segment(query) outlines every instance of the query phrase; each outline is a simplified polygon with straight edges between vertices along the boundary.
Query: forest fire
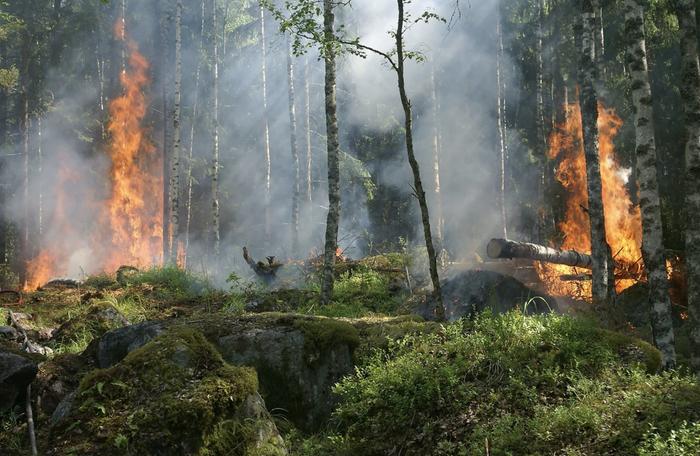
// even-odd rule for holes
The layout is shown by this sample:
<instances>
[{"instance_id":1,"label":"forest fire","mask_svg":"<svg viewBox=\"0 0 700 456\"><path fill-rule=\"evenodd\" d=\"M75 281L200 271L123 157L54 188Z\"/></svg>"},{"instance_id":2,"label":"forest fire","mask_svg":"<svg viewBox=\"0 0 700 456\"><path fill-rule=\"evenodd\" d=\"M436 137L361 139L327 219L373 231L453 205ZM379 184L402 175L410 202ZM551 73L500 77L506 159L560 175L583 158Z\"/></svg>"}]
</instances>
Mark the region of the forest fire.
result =
<instances>
[{"instance_id":1,"label":"forest fire","mask_svg":"<svg viewBox=\"0 0 700 456\"><path fill-rule=\"evenodd\" d=\"M606 236L616 262L638 266L637 270L642 270L641 237L642 232L640 208L632 203L627 186L630 171L623 168L616 159L613 141L623 122L612 110L599 104L598 119L604 209L606 221ZM591 250L589 223L587 211L588 203L585 160L582 141L581 115L578 103L566 106L567 120L550 135L548 157L559 161L556 173L557 180L563 185L567 192L565 219L558 227L563 237L561 248L587 252ZM570 266L538 263L537 270L549 293L555 295L591 299L591 281L563 281L561 276L575 276L581 272ZM625 277L616 279L616 290L620 292L637 282L636 278Z\"/></svg>"},{"instance_id":2,"label":"forest fire","mask_svg":"<svg viewBox=\"0 0 700 456\"><path fill-rule=\"evenodd\" d=\"M109 103L110 119L107 127L111 139L105 151L110 160L108 184L107 198L100 201L95 195L85 195L97 200L84 205L96 207L97 226L91 228L91 236L85 240L92 253L95 264L89 272L107 271L114 270L124 263L140 267L160 263L162 259L162 216L163 210L162 187L162 159L148 137L148 132L142 125L147 112L148 102L144 92L150 82L148 74L149 64L133 42L127 40L122 22L120 18L115 25L115 37L124 41L129 53L128 64L120 74L122 94ZM59 245L51 245L44 249L28 263L25 289L34 289L52 278L70 273L68 258L71 252L67 252ZM71 230L71 220L67 219L62 203L64 194L70 186L62 180L57 187L57 202L52 209L51 224L69 225L60 229L66 231ZM71 170L63 169L58 172L69 175Z\"/></svg>"}]
</instances>

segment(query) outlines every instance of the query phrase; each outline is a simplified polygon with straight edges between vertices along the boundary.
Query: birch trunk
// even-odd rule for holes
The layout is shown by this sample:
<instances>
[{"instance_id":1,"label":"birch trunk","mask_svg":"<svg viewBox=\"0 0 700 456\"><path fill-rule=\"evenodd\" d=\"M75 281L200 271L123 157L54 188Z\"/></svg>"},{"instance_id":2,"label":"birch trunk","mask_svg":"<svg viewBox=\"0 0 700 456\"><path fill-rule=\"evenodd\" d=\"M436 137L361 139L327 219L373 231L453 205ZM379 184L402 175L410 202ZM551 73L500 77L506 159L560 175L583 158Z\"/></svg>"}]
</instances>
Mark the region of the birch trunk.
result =
<instances>
[{"instance_id":1,"label":"birch trunk","mask_svg":"<svg viewBox=\"0 0 700 456\"><path fill-rule=\"evenodd\" d=\"M404 0L397 0L398 12L397 28L395 33L396 53L396 69L399 92L405 118L405 135L408 160L413 174L415 194L419 202L424 235L429 262L430 275L433 286L433 295L436 302L436 308L435 312L437 319L444 320L445 314L437 266L437 259L432 237L429 212L426 197L421 178L419 166L415 156L412 132L412 112L411 103L406 93L404 64L405 62L403 37L404 33Z\"/></svg>"},{"instance_id":2,"label":"birch trunk","mask_svg":"<svg viewBox=\"0 0 700 456\"><path fill-rule=\"evenodd\" d=\"M437 87L434 62L431 67L431 99L432 103L433 141L433 178L436 209L437 212L436 217L437 224L436 231L436 237L438 248L442 251L444 243L444 225L443 206L441 190L440 162L441 148L441 140L439 118L440 107L437 94Z\"/></svg>"},{"instance_id":3,"label":"birch trunk","mask_svg":"<svg viewBox=\"0 0 700 456\"><path fill-rule=\"evenodd\" d=\"M265 209L265 244L269 245L271 234L271 219L271 156L269 130L268 95L267 90L267 50L266 43L265 14L262 2L259 7L261 54L261 77L262 91L263 113L263 136L264 150L265 172Z\"/></svg>"},{"instance_id":4,"label":"birch trunk","mask_svg":"<svg viewBox=\"0 0 700 456\"><path fill-rule=\"evenodd\" d=\"M627 64L632 84L632 96L634 109L636 140L637 170L642 218L642 251L648 278L651 319L655 344L661 350L663 368L673 368L676 362L672 321L671 304L668 292L668 282L663 241L663 233L657 175L657 161L655 141L652 96L649 80L646 52L643 9L638 0L625 0L625 35L627 39Z\"/></svg>"},{"instance_id":5,"label":"birch trunk","mask_svg":"<svg viewBox=\"0 0 700 456\"><path fill-rule=\"evenodd\" d=\"M504 104L503 99L505 95L505 89L503 81L503 67L502 63L503 57L503 43L501 17L501 5L499 1L497 23L497 54L496 71L497 93L497 122L499 137L500 156L499 183L499 193L500 213L502 227L503 237L507 238L506 183L507 141L504 122L505 120Z\"/></svg>"},{"instance_id":6,"label":"birch trunk","mask_svg":"<svg viewBox=\"0 0 700 456\"><path fill-rule=\"evenodd\" d=\"M173 129L173 145L171 159L169 190L170 233L169 240L169 262L176 265L177 259L179 232L180 161L181 149L181 85L182 75L181 46L182 0L177 0L176 4L175 21L175 67L174 90Z\"/></svg>"},{"instance_id":7,"label":"birch trunk","mask_svg":"<svg viewBox=\"0 0 700 456\"><path fill-rule=\"evenodd\" d=\"M290 126L290 140L292 161L294 172L294 179L292 191L291 238L292 236L292 253L294 257L298 257L299 253L299 217L300 195L300 165L297 140L297 126L295 102L294 71L293 58L291 44L291 40L287 36L287 65L288 87L289 116Z\"/></svg>"},{"instance_id":8,"label":"birch trunk","mask_svg":"<svg viewBox=\"0 0 700 456\"><path fill-rule=\"evenodd\" d=\"M218 260L220 252L220 214L219 191L219 113L219 79L218 75L219 55L217 25L217 9L216 0L212 0L211 5L212 9L212 13L213 52L212 56L213 62L213 75L212 94L213 104L212 113L213 117L212 134L212 156L211 179L212 217L212 244L215 260Z\"/></svg>"},{"instance_id":9,"label":"birch trunk","mask_svg":"<svg viewBox=\"0 0 700 456\"><path fill-rule=\"evenodd\" d=\"M37 116L36 129L36 137L37 169L38 185L36 185L36 192L38 208L37 211L37 228L38 238L36 250L38 251L42 249L43 235L43 192L41 182L43 178L43 137L41 116Z\"/></svg>"},{"instance_id":10,"label":"birch trunk","mask_svg":"<svg viewBox=\"0 0 700 456\"><path fill-rule=\"evenodd\" d=\"M700 64L698 56L696 9L694 0L676 0L674 5L680 28L681 38L682 79L680 85L685 118L686 138L685 152L686 164L686 228L685 232L686 262L688 289L688 311L691 328L690 338L691 348L691 366L696 372L700 372Z\"/></svg>"},{"instance_id":11,"label":"birch trunk","mask_svg":"<svg viewBox=\"0 0 700 456\"><path fill-rule=\"evenodd\" d=\"M320 301L323 306L330 303L332 298L334 282L334 275L340 214L340 181L339 158L339 140L336 95L336 58L334 44L335 35L334 28L335 15L333 10L334 6L333 0L324 0L324 44L323 54L325 65L325 99L328 166L328 194L329 202L325 235L324 260Z\"/></svg>"},{"instance_id":12,"label":"birch trunk","mask_svg":"<svg viewBox=\"0 0 700 456\"><path fill-rule=\"evenodd\" d=\"M309 60L308 61L308 55L305 59L304 76L305 86L304 90L305 94L304 109L305 128L306 152L306 177L305 181L306 187L305 192L306 190L305 198L311 210L312 206L312 152L311 129L310 85ZM308 215L311 217L311 213Z\"/></svg>"},{"instance_id":13,"label":"birch trunk","mask_svg":"<svg viewBox=\"0 0 700 456\"><path fill-rule=\"evenodd\" d=\"M195 136L195 131L199 110L199 96L200 86L201 64L204 53L204 39L205 21L206 15L205 0L201 0L201 14L199 42L199 54L197 57L197 64L195 74L195 83L192 118L190 128L188 154L186 183L187 181L186 220L184 246L183 268L186 268L189 249L190 232L192 209L193 183L193 152Z\"/></svg>"},{"instance_id":14,"label":"birch trunk","mask_svg":"<svg viewBox=\"0 0 700 456\"><path fill-rule=\"evenodd\" d=\"M595 60L595 49L594 34L595 16L591 0L581 0L582 25L581 50L579 68L580 102L581 108L584 150L586 165L591 237L591 247L593 260L592 277L593 275L592 296L594 305L600 308L609 308L614 297L614 280L611 280L612 270L612 262L610 250L606 240L604 212L602 198L602 185L599 158L599 142L597 122L598 118L598 104L595 86L597 75Z\"/></svg>"}]
</instances>

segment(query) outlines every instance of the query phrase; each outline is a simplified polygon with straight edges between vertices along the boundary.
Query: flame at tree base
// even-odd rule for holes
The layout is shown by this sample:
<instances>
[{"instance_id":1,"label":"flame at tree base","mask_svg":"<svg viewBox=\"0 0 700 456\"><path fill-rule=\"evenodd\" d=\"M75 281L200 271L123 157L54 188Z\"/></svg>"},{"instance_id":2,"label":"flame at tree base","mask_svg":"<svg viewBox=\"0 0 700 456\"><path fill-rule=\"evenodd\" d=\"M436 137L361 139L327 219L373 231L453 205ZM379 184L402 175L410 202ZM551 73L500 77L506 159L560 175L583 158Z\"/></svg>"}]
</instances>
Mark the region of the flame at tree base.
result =
<instances>
[{"instance_id":1,"label":"flame at tree base","mask_svg":"<svg viewBox=\"0 0 700 456\"><path fill-rule=\"evenodd\" d=\"M615 156L614 139L622 125L622 120L610 109L599 103L598 111L599 150L605 219L606 237L615 260L621 263L638 266L643 271L641 247L642 226L640 208L632 203L627 185L631 174L630 170L622 167ZM566 107L567 120L550 135L548 157L559 161L555 176L567 192L565 217L558 227L563 238L560 248L587 253L591 251L586 165L583 147L581 112L578 104L571 104ZM561 276L576 276L590 272L567 266L537 262L535 267L548 293L557 296L567 296L590 301L592 284L590 280L562 280ZM637 278L623 278L616 281L616 290L620 292L636 283Z\"/></svg>"}]
</instances>

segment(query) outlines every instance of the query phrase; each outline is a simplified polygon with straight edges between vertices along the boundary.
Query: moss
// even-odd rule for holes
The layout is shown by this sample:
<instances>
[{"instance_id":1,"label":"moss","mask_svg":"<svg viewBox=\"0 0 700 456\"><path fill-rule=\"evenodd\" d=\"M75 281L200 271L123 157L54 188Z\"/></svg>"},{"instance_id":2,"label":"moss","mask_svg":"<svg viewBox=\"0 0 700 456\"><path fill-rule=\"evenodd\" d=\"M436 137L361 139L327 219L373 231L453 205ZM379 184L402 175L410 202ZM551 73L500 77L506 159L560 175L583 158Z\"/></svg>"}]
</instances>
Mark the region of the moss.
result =
<instances>
[{"instance_id":1,"label":"moss","mask_svg":"<svg viewBox=\"0 0 700 456\"><path fill-rule=\"evenodd\" d=\"M210 435L222 421L235 418L246 397L254 394L257 388L257 378L254 370L226 364L210 343L198 331L183 327L171 327L168 331L141 348L131 353L120 363L108 369L93 371L81 381L76 400L68 417L61 421L54 431L53 443L59 455L73 451L106 454L188 454L200 451L220 440Z\"/></svg>"},{"instance_id":2,"label":"moss","mask_svg":"<svg viewBox=\"0 0 700 456\"><path fill-rule=\"evenodd\" d=\"M426 322L422 317L415 315L406 315L397 317L384 317L364 318L352 321L353 326L357 329L360 336L361 343L356 353L356 360L361 363L361 361L370 355L376 350L386 350L391 341L397 341L407 336L423 334L430 334L439 332L442 328L441 324L434 322Z\"/></svg>"},{"instance_id":3,"label":"moss","mask_svg":"<svg viewBox=\"0 0 700 456\"><path fill-rule=\"evenodd\" d=\"M346 344L350 347L351 351L360 345L360 338L356 328L347 322L329 318L301 318L293 321L293 326L303 332L305 339L305 346L307 351L312 350L316 352L325 350L334 347Z\"/></svg>"},{"instance_id":4,"label":"moss","mask_svg":"<svg viewBox=\"0 0 700 456\"><path fill-rule=\"evenodd\" d=\"M638 363L644 366L647 372L654 373L660 370L662 361L660 351L648 343L640 339L612 331L600 329L600 335L605 344L607 344L616 350L623 362L630 363Z\"/></svg>"},{"instance_id":5,"label":"moss","mask_svg":"<svg viewBox=\"0 0 700 456\"><path fill-rule=\"evenodd\" d=\"M62 345L69 344L77 341L81 341L85 342L85 346L94 338L99 337L108 331L121 327L129 323L121 314L117 309L107 302L98 302L91 305L83 312L75 316L63 324L56 332L53 339L57 344Z\"/></svg>"}]
</instances>

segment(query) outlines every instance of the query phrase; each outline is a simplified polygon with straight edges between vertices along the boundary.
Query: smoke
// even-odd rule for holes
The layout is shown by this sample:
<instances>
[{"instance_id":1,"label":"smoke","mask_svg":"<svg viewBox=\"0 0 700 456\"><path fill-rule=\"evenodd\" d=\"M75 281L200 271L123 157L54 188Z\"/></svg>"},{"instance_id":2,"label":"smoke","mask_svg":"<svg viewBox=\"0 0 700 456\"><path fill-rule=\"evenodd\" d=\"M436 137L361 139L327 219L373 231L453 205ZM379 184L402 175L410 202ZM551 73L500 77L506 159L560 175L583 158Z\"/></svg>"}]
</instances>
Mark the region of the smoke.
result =
<instances>
[{"instance_id":1,"label":"smoke","mask_svg":"<svg viewBox=\"0 0 700 456\"><path fill-rule=\"evenodd\" d=\"M206 1L204 37L200 38L201 3L183 2L182 160L181 229L186 227L187 169L192 164L193 190L188 266L222 281L232 270L245 277L251 274L240 253L246 245L255 258L273 255L282 260L322 252L327 202L323 84L323 62L315 51L293 59L298 150L301 175L300 252L292 252L292 197L295 175L291 152L288 96L287 41L270 15L266 15L266 42L267 110L262 103L262 55L258 5L250 2L220 2L219 16L228 18L226 24L211 25L210 1ZM496 0L461 4L461 18L448 25L438 22L412 24L407 33L407 49L422 51L427 61L406 64L407 87L414 111L414 140L435 227L437 223L433 168L434 135L439 132L441 193L445 226L445 247L457 258L468 258L482 249L486 239L500 232L498 213L498 153L496 118ZM34 254L49 246L66 258L54 274L71 276L99 272L104 264L92 238L100 202L109 195L108 159L100 128L107 108L101 109L100 92L108 99L119 95L120 46L109 34L119 8L115 4L99 7L100 27L73 41L64 51L59 65L49 71L46 86L53 102L42 116L42 172L37 171L38 128L35 118L29 145L32 149L32 182L28 210ZM420 246L423 241L417 202L412 196L413 179L406 161L402 134L403 118L395 74L381 57L369 54L365 59L345 53L338 61L338 96L342 152L361 161L345 160L344 170L354 178L343 185L341 245L352 257L374 252L385 228L377 214L384 211L391 223L393 209L403 223L391 235ZM172 108L172 95L163 113L163 87L171 88L174 65L172 11L141 0L128 1L126 31L151 63L151 83L147 91L150 108L143 126L161 152L172 133L172 123L162 124ZM390 1L357 0L337 13L349 36L358 35L363 43L387 52L394 46L389 31L396 26L396 4ZM212 68L211 61L213 33L217 33L222 60L219 69L221 256L216 262L211 255ZM21 156L2 170L14 189L13 204L5 207L5 217L21 224L24 216ZM408 8L415 19L426 9L449 19L454 14L452 2L431 1L413 2ZM264 116L269 124L271 159L271 206L265 210ZM305 91L308 83L311 150L311 203L306 200L307 161ZM437 130L433 121L431 71L436 81L438 109ZM508 71L509 97L517 97L517 74ZM392 194L404 203L393 208L380 208ZM42 232L38 233L40 205L42 214ZM195 97L198 102L197 116L193 119ZM189 144L193 124L195 141Z\"/></svg>"}]
</instances>

